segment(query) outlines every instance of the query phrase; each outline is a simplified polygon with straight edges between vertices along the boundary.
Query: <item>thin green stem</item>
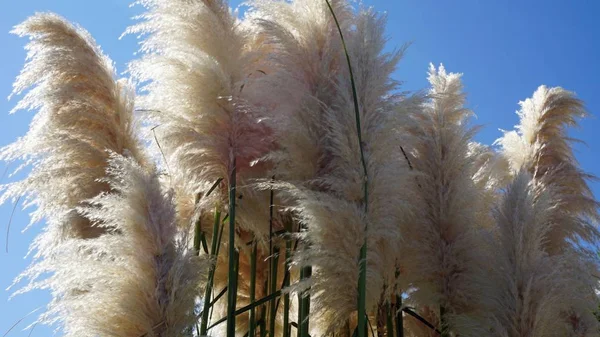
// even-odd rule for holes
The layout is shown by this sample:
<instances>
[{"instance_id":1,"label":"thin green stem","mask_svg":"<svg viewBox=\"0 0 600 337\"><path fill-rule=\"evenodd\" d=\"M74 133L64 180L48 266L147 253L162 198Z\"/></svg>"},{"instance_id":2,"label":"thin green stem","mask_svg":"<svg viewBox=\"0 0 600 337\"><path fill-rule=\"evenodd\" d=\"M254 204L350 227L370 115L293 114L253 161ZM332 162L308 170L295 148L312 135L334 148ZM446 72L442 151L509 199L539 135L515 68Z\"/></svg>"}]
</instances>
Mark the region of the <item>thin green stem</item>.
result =
<instances>
[{"instance_id":1,"label":"thin green stem","mask_svg":"<svg viewBox=\"0 0 600 337\"><path fill-rule=\"evenodd\" d=\"M204 302L201 321L200 334L204 336L207 334L207 329L209 318L209 311L211 300L211 294L213 286L215 269L216 269L215 265L212 265L209 270L209 274L204 296ZM218 206L215 207L215 211L213 229L213 233L211 245L211 249L210 253L214 263L216 263L217 256L218 252L219 241L218 232L221 214Z\"/></svg>"},{"instance_id":2,"label":"thin green stem","mask_svg":"<svg viewBox=\"0 0 600 337\"><path fill-rule=\"evenodd\" d=\"M251 272L250 285L250 305L254 304L255 300L256 286L256 272L257 266L256 268L257 256L257 243L255 239L252 244L251 261L251 269L250 274ZM250 311L249 334L250 337L255 337L256 331L256 319L255 315L256 315L255 309L253 306Z\"/></svg>"},{"instance_id":3,"label":"thin green stem","mask_svg":"<svg viewBox=\"0 0 600 337\"><path fill-rule=\"evenodd\" d=\"M340 25L331 4L326 0L329 9L333 17L339 33L344 50L348 66L352 90L354 105L357 133L359 145L361 162L364 176L363 179L363 199L365 214L368 214L368 174L366 161L364 153L362 137L360 113L356 87L350 58ZM367 233L368 227L365 223L364 237L364 241L360 251L359 263L358 298L358 337L366 337L367 316L366 309L366 269L367 247Z\"/></svg>"},{"instance_id":4,"label":"thin green stem","mask_svg":"<svg viewBox=\"0 0 600 337\"><path fill-rule=\"evenodd\" d=\"M436 328L433 324L427 321L426 319L419 315L415 312L408 308L403 308L402 311L413 317L438 334L441 334L440 330Z\"/></svg>"},{"instance_id":5,"label":"thin green stem","mask_svg":"<svg viewBox=\"0 0 600 337\"><path fill-rule=\"evenodd\" d=\"M393 311L393 306L388 302L386 306L386 322L387 336L391 337L394 336Z\"/></svg>"},{"instance_id":6,"label":"thin green stem","mask_svg":"<svg viewBox=\"0 0 600 337\"><path fill-rule=\"evenodd\" d=\"M271 262L272 268L270 290L270 294L276 293L277 289L277 279L278 269L279 249L275 249L272 257L271 255ZM269 313L270 311L269 324L269 333L271 337L275 337L275 333L276 311L277 311L276 306L276 302L275 298L270 301L270 308Z\"/></svg>"},{"instance_id":7,"label":"thin green stem","mask_svg":"<svg viewBox=\"0 0 600 337\"><path fill-rule=\"evenodd\" d=\"M289 315L290 305L290 297L289 293L285 293L284 298L283 311L283 337L290 337ZM290 283L290 278L289 263L291 256L291 241L288 234L286 237L285 266L285 272L283 284L282 289L289 287ZM287 222L286 225L288 233L291 232L290 222Z\"/></svg>"},{"instance_id":8,"label":"thin green stem","mask_svg":"<svg viewBox=\"0 0 600 337\"><path fill-rule=\"evenodd\" d=\"M441 337L450 337L447 320L446 314L446 310L444 306L440 306L440 321Z\"/></svg>"},{"instance_id":9,"label":"thin green stem","mask_svg":"<svg viewBox=\"0 0 600 337\"><path fill-rule=\"evenodd\" d=\"M229 183L229 238L228 242L229 246L228 283L227 324L227 337L235 337L235 322L236 318L235 314L237 295L237 284L238 272L237 267L238 261L238 253L235 246L235 225L236 191L236 160L234 155L233 159Z\"/></svg>"},{"instance_id":10,"label":"thin green stem","mask_svg":"<svg viewBox=\"0 0 600 337\"><path fill-rule=\"evenodd\" d=\"M273 240L274 236L273 229L273 214L274 192L272 188L270 188L269 215L269 277L270 293L274 293L276 290L277 270L277 266L278 254L275 254L273 248ZM269 303L269 336L274 337L275 316L275 302L274 300ZM273 176L272 181L275 180Z\"/></svg>"},{"instance_id":11,"label":"thin green stem","mask_svg":"<svg viewBox=\"0 0 600 337\"><path fill-rule=\"evenodd\" d=\"M402 302L402 295L396 295L396 318L395 316L396 324L396 336L399 337L404 337L403 319Z\"/></svg>"},{"instance_id":12,"label":"thin green stem","mask_svg":"<svg viewBox=\"0 0 600 337\"><path fill-rule=\"evenodd\" d=\"M306 289L308 290L303 291L300 296L301 296L300 300L301 304L299 321L300 327L300 337L309 337L309 319L308 319L310 312L310 298L309 293L310 289ZM312 271L312 267L308 266L301 269L301 277L300 275L301 280L307 279L311 277Z\"/></svg>"},{"instance_id":13,"label":"thin green stem","mask_svg":"<svg viewBox=\"0 0 600 337\"><path fill-rule=\"evenodd\" d=\"M260 337L266 337L267 335L266 316L267 311L266 310L266 305L261 304L261 318L259 322L260 332ZM266 294L268 290L268 280L265 280L263 287L263 293Z\"/></svg>"},{"instance_id":14,"label":"thin green stem","mask_svg":"<svg viewBox=\"0 0 600 337\"><path fill-rule=\"evenodd\" d=\"M277 290L276 292L258 300L253 304L250 304L243 307L234 311L232 315L236 316L240 315L252 309L262 305L280 296L281 296L281 290ZM210 324L209 329L211 329L220 324L228 320L229 317L224 317L214 322L211 326Z\"/></svg>"}]
</instances>

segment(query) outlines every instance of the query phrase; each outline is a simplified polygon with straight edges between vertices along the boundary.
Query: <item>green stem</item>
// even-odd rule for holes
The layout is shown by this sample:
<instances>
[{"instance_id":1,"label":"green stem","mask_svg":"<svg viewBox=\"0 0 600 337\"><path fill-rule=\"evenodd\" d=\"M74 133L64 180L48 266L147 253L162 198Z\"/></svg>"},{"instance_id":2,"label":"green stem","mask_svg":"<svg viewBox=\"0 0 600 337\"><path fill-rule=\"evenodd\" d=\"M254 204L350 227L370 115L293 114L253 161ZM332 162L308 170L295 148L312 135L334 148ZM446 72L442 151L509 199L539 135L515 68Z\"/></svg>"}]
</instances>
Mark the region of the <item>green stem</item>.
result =
<instances>
[{"instance_id":1,"label":"green stem","mask_svg":"<svg viewBox=\"0 0 600 337\"><path fill-rule=\"evenodd\" d=\"M284 289L290 286L290 279L289 263L291 256L291 240L289 239L289 235L286 235L285 268L284 282L282 288ZM284 296L283 330L283 337L290 337L289 315L290 305L290 296L287 292ZM291 232L291 227L288 222L286 226L288 233Z\"/></svg>"},{"instance_id":2,"label":"green stem","mask_svg":"<svg viewBox=\"0 0 600 337\"><path fill-rule=\"evenodd\" d=\"M209 311L212 288L213 288L214 276L216 266L212 265L209 270L208 282L205 290L204 299L204 303L201 322L200 333L203 337L207 335L207 329L209 318ZM215 211L213 229L213 233L211 245L211 250L210 254L214 264L216 260L218 253L219 240L218 233L221 213L218 206L215 207Z\"/></svg>"},{"instance_id":3,"label":"green stem","mask_svg":"<svg viewBox=\"0 0 600 337\"><path fill-rule=\"evenodd\" d=\"M226 214L224 218L221 221L220 227L218 235L216 250L216 251L215 255L214 253L215 259L218 258L220 250L224 228L225 222L228 218L228 214ZM208 321L212 320L213 308L212 304L210 310L210 312ZM213 274L216 273L216 268L217 268L216 264L214 268ZM227 287L224 288L227 289Z\"/></svg>"},{"instance_id":4,"label":"green stem","mask_svg":"<svg viewBox=\"0 0 600 337\"><path fill-rule=\"evenodd\" d=\"M300 327L300 337L309 337L309 321L308 317L310 313L310 298L309 294L310 288L302 292L300 300L301 304L299 321ZM301 273L301 280L307 279L311 277L312 271L312 267L308 266L302 268Z\"/></svg>"},{"instance_id":5,"label":"green stem","mask_svg":"<svg viewBox=\"0 0 600 337\"><path fill-rule=\"evenodd\" d=\"M255 300L256 284L256 271L257 249L257 244L254 240L252 244L251 261L251 269L250 274L251 272L250 287L250 304L254 304ZM249 336L251 337L255 337L256 324L255 320L256 320L255 314L256 314L254 306L250 309Z\"/></svg>"},{"instance_id":6,"label":"green stem","mask_svg":"<svg viewBox=\"0 0 600 337\"><path fill-rule=\"evenodd\" d=\"M267 335L266 316L266 309L267 309L265 305L262 305L266 302L262 302L264 303L261 303L261 318L259 322L260 330L260 337L266 337ZM263 293L266 294L268 290L268 281L267 279L264 283L263 289Z\"/></svg>"},{"instance_id":7,"label":"green stem","mask_svg":"<svg viewBox=\"0 0 600 337\"><path fill-rule=\"evenodd\" d=\"M348 66L352 90L354 105L357 133L362 167L364 176L363 187L363 199L365 214L368 214L368 179L367 166L363 146L359 106L356 87L350 58L340 25L331 4L326 0L329 9L333 17L339 33L344 50ZM366 292L366 274L367 244L367 234L368 226L365 224L363 245L360 250L359 264L358 297L358 337L365 337L367 333Z\"/></svg>"},{"instance_id":8,"label":"green stem","mask_svg":"<svg viewBox=\"0 0 600 337\"><path fill-rule=\"evenodd\" d=\"M438 334L441 334L440 330L437 329L432 323L427 321L426 319L419 315L415 312L408 308L403 308L402 311L413 317Z\"/></svg>"},{"instance_id":9,"label":"green stem","mask_svg":"<svg viewBox=\"0 0 600 337\"><path fill-rule=\"evenodd\" d=\"M201 248L203 249L205 254L209 254L206 242L206 238L205 234L202 230L202 224L201 222L202 218L202 214L200 214L197 219L194 226L194 249L197 256L201 255L200 254ZM201 198L201 193L197 193L195 203L196 207L199 203Z\"/></svg>"},{"instance_id":10,"label":"green stem","mask_svg":"<svg viewBox=\"0 0 600 337\"><path fill-rule=\"evenodd\" d=\"M229 248L228 292L227 317L227 337L235 337L235 322L236 318L235 314L237 295L237 285L238 271L236 267L238 255L235 245L235 226L236 180L236 160L234 156L233 159L229 183L229 242L228 240Z\"/></svg>"},{"instance_id":11,"label":"green stem","mask_svg":"<svg viewBox=\"0 0 600 337\"><path fill-rule=\"evenodd\" d=\"M195 228L194 237L194 250L197 256L200 255L201 242L203 234L201 230L201 217L199 217L199 218L195 223L194 230Z\"/></svg>"},{"instance_id":12,"label":"green stem","mask_svg":"<svg viewBox=\"0 0 600 337\"><path fill-rule=\"evenodd\" d=\"M387 336L391 337L394 336L393 317L393 311L391 303L387 303L386 308L386 320Z\"/></svg>"},{"instance_id":13,"label":"green stem","mask_svg":"<svg viewBox=\"0 0 600 337\"><path fill-rule=\"evenodd\" d=\"M440 323L441 337L450 337L447 320L446 314L446 310L444 306L440 306Z\"/></svg>"},{"instance_id":14,"label":"green stem","mask_svg":"<svg viewBox=\"0 0 600 337\"><path fill-rule=\"evenodd\" d=\"M275 254L273 248L273 212L274 196L274 192L272 188L270 188L269 215L269 277L270 293L274 293L276 291L277 273L277 261L278 255ZM269 336L274 337L275 317L275 299L269 303ZM272 180L273 182L274 178L273 176Z\"/></svg>"},{"instance_id":15,"label":"green stem","mask_svg":"<svg viewBox=\"0 0 600 337\"><path fill-rule=\"evenodd\" d=\"M277 248L271 258L272 270L271 277L270 294L274 294L277 290L277 281L278 265L279 251ZM269 333L271 337L275 337L276 308L276 302L275 298L270 301Z\"/></svg>"},{"instance_id":16,"label":"green stem","mask_svg":"<svg viewBox=\"0 0 600 337\"><path fill-rule=\"evenodd\" d=\"M396 295L396 318L395 316L396 324L396 336L399 337L404 337L403 321L402 300L402 295Z\"/></svg>"}]
</instances>

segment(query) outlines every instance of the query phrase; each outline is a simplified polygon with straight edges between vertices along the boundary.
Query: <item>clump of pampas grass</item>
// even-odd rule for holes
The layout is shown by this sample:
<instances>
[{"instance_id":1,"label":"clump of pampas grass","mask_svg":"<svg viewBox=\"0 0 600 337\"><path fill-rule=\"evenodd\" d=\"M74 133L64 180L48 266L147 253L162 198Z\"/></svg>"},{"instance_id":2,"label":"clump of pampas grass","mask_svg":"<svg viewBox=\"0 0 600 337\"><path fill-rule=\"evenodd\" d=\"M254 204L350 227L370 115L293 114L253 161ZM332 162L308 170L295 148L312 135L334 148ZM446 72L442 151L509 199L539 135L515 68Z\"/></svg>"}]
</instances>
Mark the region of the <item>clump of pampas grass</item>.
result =
<instances>
[{"instance_id":1,"label":"clump of pampas grass","mask_svg":"<svg viewBox=\"0 0 600 337\"><path fill-rule=\"evenodd\" d=\"M385 17L346 0L251 0L243 19L222 0L139 0L145 11L126 32L141 37L141 57L128 66L133 81L116 80L114 68L86 31L53 14L37 14L14 29L15 34L30 37L28 60L14 87L15 96L29 90L15 109L38 110L26 136L0 150L0 159L24 162L19 169L32 167L26 179L3 186L1 201L25 199L27 206L37 206L31 222L45 220L49 223L31 247L38 252L31 267L20 276L31 282L20 290L49 289L54 298L39 321L54 324L69 336L250 336L438 336L566 336L591 337L599 333L593 310L598 307L598 259L591 246L598 242L597 207L585 174L575 161L566 132L585 112L582 102L565 89L541 87L521 105L519 126L499 140L500 149L475 142L460 75L430 66L428 93L404 94L392 76L405 48L386 53ZM135 100L140 124L133 121L135 83L143 94ZM135 138L138 129L143 131L144 146Z\"/></svg>"},{"instance_id":2,"label":"clump of pampas grass","mask_svg":"<svg viewBox=\"0 0 600 337\"><path fill-rule=\"evenodd\" d=\"M65 336L179 336L183 333L190 333L197 321L194 308L211 260L197 256L190 247L188 235L176 226L172 190L163 190L155 170L143 168L133 159L114 154L110 157L106 181L111 186L111 192L105 192L89 201L89 206L79 208L80 214L91 222L106 230L106 234L94 240L72 238L60 243L57 248L62 252L51 259L44 260L32 267L28 272L36 274L51 272L50 278L31 284L34 288L48 288L52 290L53 298L48 311L41 319L46 322L61 321Z\"/></svg>"},{"instance_id":3,"label":"clump of pampas grass","mask_svg":"<svg viewBox=\"0 0 600 337\"><path fill-rule=\"evenodd\" d=\"M32 223L46 219L49 225L45 230L51 237L42 235L36 242L41 250L64 237L94 238L103 233L105 229L93 226L74 210L84 201L108 190L108 185L101 180L106 174L108 151L128 155L143 163L147 162L135 136L135 124L133 120L134 87L126 80L115 81L115 71L111 61L104 55L87 32L53 13L35 15L16 27L12 32L20 36L29 36L27 63L14 84L13 96L31 88L13 110L38 109L27 134L14 143L3 148L0 153L0 158L7 161L23 160L22 167L32 167L26 179L5 186L1 201L23 197L26 206L34 205L38 208L33 212Z\"/></svg>"},{"instance_id":4,"label":"clump of pampas grass","mask_svg":"<svg viewBox=\"0 0 600 337\"><path fill-rule=\"evenodd\" d=\"M281 221L269 221L269 193L251 188L253 179L268 177L268 163L261 160L273 147L272 132L264 121L265 111L270 107L254 100L260 78L270 71L260 34L256 36L250 25L237 19L224 1L176 1L154 0L141 2L148 10L138 18L142 21L128 29L128 33L144 35L140 50L146 55L130 65L130 72L140 82L148 82L144 89L148 94L140 99L140 105L147 113L148 120L157 125L155 132L167 161L167 166L174 181L185 181L177 191L180 221L183 226L189 226L194 213L202 223L211 223L215 208L227 211L229 216L235 216L235 246L242 250L240 266L248 266L250 253L247 243L256 240L259 244L258 285L263 285L266 267L264 258L269 256L268 243L273 225L277 231L283 229ZM217 259L214 287L218 290L228 285L233 262L229 262L233 242L223 239L223 245L228 248ZM247 268L241 268L238 281L240 292L236 293L238 307L248 304L250 275ZM229 303L224 299L214 304L215 315L225 314ZM224 180L208 198L207 191L219 178ZM207 239L216 240L208 225L202 228ZM246 318L240 317L237 327L239 332L244 333ZM233 199L227 202L228 189L235 190ZM232 228L225 226L223 237L227 238ZM191 202L199 196L198 203Z\"/></svg>"},{"instance_id":5,"label":"clump of pampas grass","mask_svg":"<svg viewBox=\"0 0 600 337\"><path fill-rule=\"evenodd\" d=\"M326 2L314 1L288 3L257 1L258 14L265 13L261 25L276 50L275 63L281 66L281 72L267 79L294 103L280 105L284 115L275 120L282 135L282 151L275 154L275 171L289 183L281 186L291 194L292 210L303 229L301 236L302 246L295 256L295 264L301 267L312 267L312 277L294 290L309 288L311 334L342 333L351 334L356 324L360 248L367 241L367 311L374 317L381 298L390 298L395 280L396 261L400 232L397 223L407 209L402 203L411 195L405 187L412 177L407 164L401 156L396 114L407 113L415 105L411 99L394 94L399 84L390 78L403 52L383 53L385 19L369 10L362 10L355 14L346 1L332 1L331 6L338 19L339 26L346 41L356 83L361 125L360 137L357 128L351 80L336 24ZM295 167L296 155L305 159L300 167ZM364 147L365 173L361 161L361 147ZM367 200L364 189L364 181L368 179Z\"/></svg>"}]
</instances>

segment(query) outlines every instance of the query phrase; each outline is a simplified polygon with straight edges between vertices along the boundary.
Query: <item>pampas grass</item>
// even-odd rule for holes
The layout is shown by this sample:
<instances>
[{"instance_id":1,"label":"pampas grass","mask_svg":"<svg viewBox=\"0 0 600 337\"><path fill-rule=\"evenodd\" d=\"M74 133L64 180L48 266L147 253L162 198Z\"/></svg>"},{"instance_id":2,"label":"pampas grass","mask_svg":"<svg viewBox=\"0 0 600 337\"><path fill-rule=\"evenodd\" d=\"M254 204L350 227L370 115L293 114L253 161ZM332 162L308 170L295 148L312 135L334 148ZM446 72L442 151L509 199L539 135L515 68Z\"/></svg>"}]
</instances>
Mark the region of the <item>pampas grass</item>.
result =
<instances>
[{"instance_id":1,"label":"pampas grass","mask_svg":"<svg viewBox=\"0 0 600 337\"><path fill-rule=\"evenodd\" d=\"M498 140L499 148L476 143L460 75L430 66L428 93L403 93L392 76L406 48L386 52L385 16L345 0L252 0L243 19L222 0L140 0L145 11L125 33L139 35L141 57L129 64L131 80L116 80L113 65L84 30L53 14L37 14L14 29L15 34L30 37L28 60L15 85L13 95L27 92L15 108L38 110L26 136L0 150L0 158L32 168L25 179L3 186L2 202L24 197L28 206L36 206L31 222L47 220L47 226L31 247L38 252L31 267L17 279L28 278L30 283L20 290L50 289L53 299L39 321L57 326L68 336L246 336L250 337L389 336L596 336L599 328L592 311L598 307L598 261L591 248L598 238L596 202L587 183L590 177L576 164L566 129L586 113L581 102L565 89L541 87L521 105L519 126ZM145 147L137 139L138 129L146 140ZM141 93L134 102L135 85Z\"/></svg>"},{"instance_id":2,"label":"pampas grass","mask_svg":"<svg viewBox=\"0 0 600 337\"><path fill-rule=\"evenodd\" d=\"M541 85L531 98L521 102L521 109L518 113L520 122L515 131L507 132L498 141L513 170L526 170L530 173L535 184L548 191L551 206L547 211L547 232L544 237L542 251L557 259L564 260L561 269L565 272L578 276L569 278L569 289L580 289L574 294L566 294L561 307L561 315L569 317L566 323L564 316L562 322L570 327L565 333L583 336L597 332L596 321L589 315L597 305L598 300L595 294L598 284L592 275L597 274L598 265L593 252L588 246L598 240L598 232L594 223L598 220L597 202L593 197L587 182L591 177L579 168L569 145L571 140L566 134L566 127L576 125L577 118L586 116L582 102L575 98L574 94L561 88L548 88Z\"/></svg>"},{"instance_id":3,"label":"pampas grass","mask_svg":"<svg viewBox=\"0 0 600 337\"><path fill-rule=\"evenodd\" d=\"M26 135L0 151L0 158L7 161L22 160L22 167L30 167L32 171L24 180L4 186L1 202L23 196L26 206L36 205L36 209L32 215L32 223L44 219L48 221L47 233L56 233L52 238L40 237L36 244L42 251L61 238L70 237L92 238L100 235L105 229L92 226L87 219L81 217L75 210L84 201L108 190L107 184L101 180L105 175L109 151L127 155L145 164L144 156L135 136L135 124L132 116L134 88L127 80L115 81L115 71L111 61L104 55L87 32L54 14L47 13L35 15L14 28L13 34L29 37L27 63L14 84L13 96L30 89L12 111L27 109L38 110Z\"/></svg>"},{"instance_id":4,"label":"pampas grass","mask_svg":"<svg viewBox=\"0 0 600 337\"><path fill-rule=\"evenodd\" d=\"M437 318L441 331L455 331L462 336L471 334L470 329L461 327L460 320L477 310L478 287L476 281L481 267L478 250L481 244L477 234L483 207L482 196L472 177L473 168L478 157L470 156L469 146L474 130L465 125L471 112L463 107L465 99L459 74L447 73L442 65L438 70L431 65L429 73L430 91L428 101L421 110L411 114L411 123L406 130L412 137L410 161L418 175L414 181L416 197L412 199L415 216L404 224L403 233L406 237L406 249L401 259L407 286L414 289L409 298L420 307L427 307Z\"/></svg>"},{"instance_id":5,"label":"pampas grass","mask_svg":"<svg viewBox=\"0 0 600 337\"><path fill-rule=\"evenodd\" d=\"M114 154L109 161L107 182L112 189L110 193L104 193L88 201L90 206L80 208L79 212L87 219L105 229L109 232L95 240L69 239L60 244L61 253L51 259L44 260L31 268L30 272L52 272L52 277L31 286L39 288L51 288L54 298L43 320L50 322L57 320L61 322L65 336L179 336L186 331L190 332L196 321L194 310L196 299L210 261L197 256L189 246L187 234L177 229L171 191L163 190L154 171L143 168L133 160Z\"/></svg>"},{"instance_id":6,"label":"pampas grass","mask_svg":"<svg viewBox=\"0 0 600 337\"><path fill-rule=\"evenodd\" d=\"M561 317L561 309L565 302L570 300L565 295L569 294L570 282L562 270L556 267L561 261L548 255L544 249L548 234L552 230L551 215L553 206L549 192L535 183L527 172L521 170L507 189L502 201L495 213L499 234L499 241L494 254L496 258L495 283L497 295L492 297L493 305L497 306L494 312L497 325L492 334L499 336L565 336L565 324Z\"/></svg>"},{"instance_id":7,"label":"pampas grass","mask_svg":"<svg viewBox=\"0 0 600 337\"><path fill-rule=\"evenodd\" d=\"M381 297L388 298L394 282L397 251L400 235L397 222L405 209L399 203L410 195L403 187L412 177L396 143L399 138L394 130L397 126L393 113L407 109L402 97L391 95L397 84L389 78L401 54L384 54L382 50L384 42L382 35L383 19L370 11L362 11L350 18L347 5L342 2L333 2L332 7L336 15L340 14L340 26L348 44L348 55L353 65L362 131L358 134L350 74L346 69L328 69L328 74L318 74L321 80L304 84L306 97L299 100L306 103L298 109L305 118L303 123L288 130L290 138L318 140L318 163L313 165L319 168L310 179L295 182L293 173L286 168L285 161L279 166L294 184L290 190L296 202L294 209L300 222L306 228L302 234L303 248L295 255L299 266L312 266L310 281L311 306L310 321L316 324L310 335L340 331L350 321L356 321L357 305L357 286L359 277L360 249L367 240L366 279L366 310L373 315ZM330 12L324 10L326 5L316 1L304 4L311 7L310 13L320 14L315 20L320 24L327 22L326 31L309 30L305 33L319 33L314 38L340 39L340 36L330 36L327 32L336 27ZM294 41L290 35L283 41L284 31L279 30L277 43L297 47L300 42L313 41L313 37L303 36ZM321 115L319 123L315 120L315 131L323 134L319 140L307 137L312 131L309 114ZM271 29L283 29L288 22L274 23L264 24ZM356 31L345 28L344 20L356 22ZM302 78L310 78L312 67L307 63ZM361 146L365 148L364 157L367 172L363 172ZM341 53L327 58L339 60L345 59ZM331 95L320 97L321 90L331 90ZM365 179L369 181L367 193L368 199L364 197ZM293 21L292 17L282 15L275 17Z\"/></svg>"},{"instance_id":8,"label":"pampas grass","mask_svg":"<svg viewBox=\"0 0 600 337\"><path fill-rule=\"evenodd\" d=\"M553 214L559 206L554 203L553 192L534 180L530 174L523 170L518 173L507 189L501 203L495 211L499 240L494 252L494 263L497 267L489 280L494 279L492 295L489 299L489 311L493 316L490 333L496 336L590 336L597 334L598 324L591 315L599 300L588 292L597 286L587 277L583 261L567 254L550 255L546 250L546 245L555 226L561 226L553 221Z\"/></svg>"},{"instance_id":9,"label":"pampas grass","mask_svg":"<svg viewBox=\"0 0 600 337\"><path fill-rule=\"evenodd\" d=\"M520 122L515 131L506 132L498 141L504 154L509 161L513 172L525 169L542 184L554 190L554 194L561 206L556 215L562 217L559 225L555 226L549 234L546 249L553 254L562 251L569 245L568 240L582 239L591 242L598 239L598 232L592 223L598 219L597 209L598 205L592 194L587 182L592 177L582 171L579 167L570 146L571 139L566 134L567 127L577 125L577 119L587 115L582 102L576 98L574 94L559 87L551 88L540 86L531 98L521 102L521 109L518 113Z\"/></svg>"},{"instance_id":10,"label":"pampas grass","mask_svg":"<svg viewBox=\"0 0 600 337\"><path fill-rule=\"evenodd\" d=\"M198 206L209 212L217 205L228 205L229 225L226 229L224 244L228 247L228 254L217 260L217 269L229 268L227 273L217 272L214 279L216 290L228 284L228 315L231 319L237 298L231 273L236 263L235 251L256 236L261 244L263 255L269 255L264 251L268 237L268 195L245 187L251 178L264 177L266 163L254 163L263 157L272 146L271 132L261 120L265 107L251 100L255 82L270 69L262 57L260 38L253 36L252 31L233 16L226 3L219 1L142 1L148 12L140 16L141 22L129 28L128 32L145 36L140 49L147 55L130 65L131 73L141 82L151 81L143 89L149 93L140 102L149 113L148 118L160 126L156 130L173 175L188 180L189 190L181 198L190 198L199 193L204 194L217 179L225 179L227 189L220 188L213 193L211 199L203 198ZM244 289L251 277L245 273L239 276ZM245 324L239 324L239 329L243 334ZM247 259L248 255L244 253L241 258ZM241 261L241 267L249 261ZM242 297L247 299L245 292Z\"/></svg>"}]
</instances>

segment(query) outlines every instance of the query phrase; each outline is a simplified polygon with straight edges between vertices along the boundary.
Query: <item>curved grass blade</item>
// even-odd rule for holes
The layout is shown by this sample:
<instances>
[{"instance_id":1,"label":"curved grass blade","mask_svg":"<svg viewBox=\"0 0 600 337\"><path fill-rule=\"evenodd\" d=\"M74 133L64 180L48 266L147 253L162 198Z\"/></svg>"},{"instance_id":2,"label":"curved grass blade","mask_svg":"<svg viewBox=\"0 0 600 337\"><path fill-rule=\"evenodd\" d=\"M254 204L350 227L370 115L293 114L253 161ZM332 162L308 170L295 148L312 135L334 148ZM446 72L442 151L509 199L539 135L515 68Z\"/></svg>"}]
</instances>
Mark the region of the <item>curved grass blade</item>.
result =
<instances>
[{"instance_id":1,"label":"curved grass blade","mask_svg":"<svg viewBox=\"0 0 600 337\"><path fill-rule=\"evenodd\" d=\"M348 66L351 84L354 103L355 114L357 133L359 144L360 154L364 177L363 196L364 209L366 215L368 212L368 180L367 167L364 152L362 139L361 124L359 106L355 82L349 54L347 48L339 22L329 1L325 0L330 11L333 17L341 39ZM363 244L360 250L359 265L358 296L357 310L358 312L358 337L365 337L367 333L366 292L366 268L367 246L366 234L368 229L365 224L365 236Z\"/></svg>"}]
</instances>

